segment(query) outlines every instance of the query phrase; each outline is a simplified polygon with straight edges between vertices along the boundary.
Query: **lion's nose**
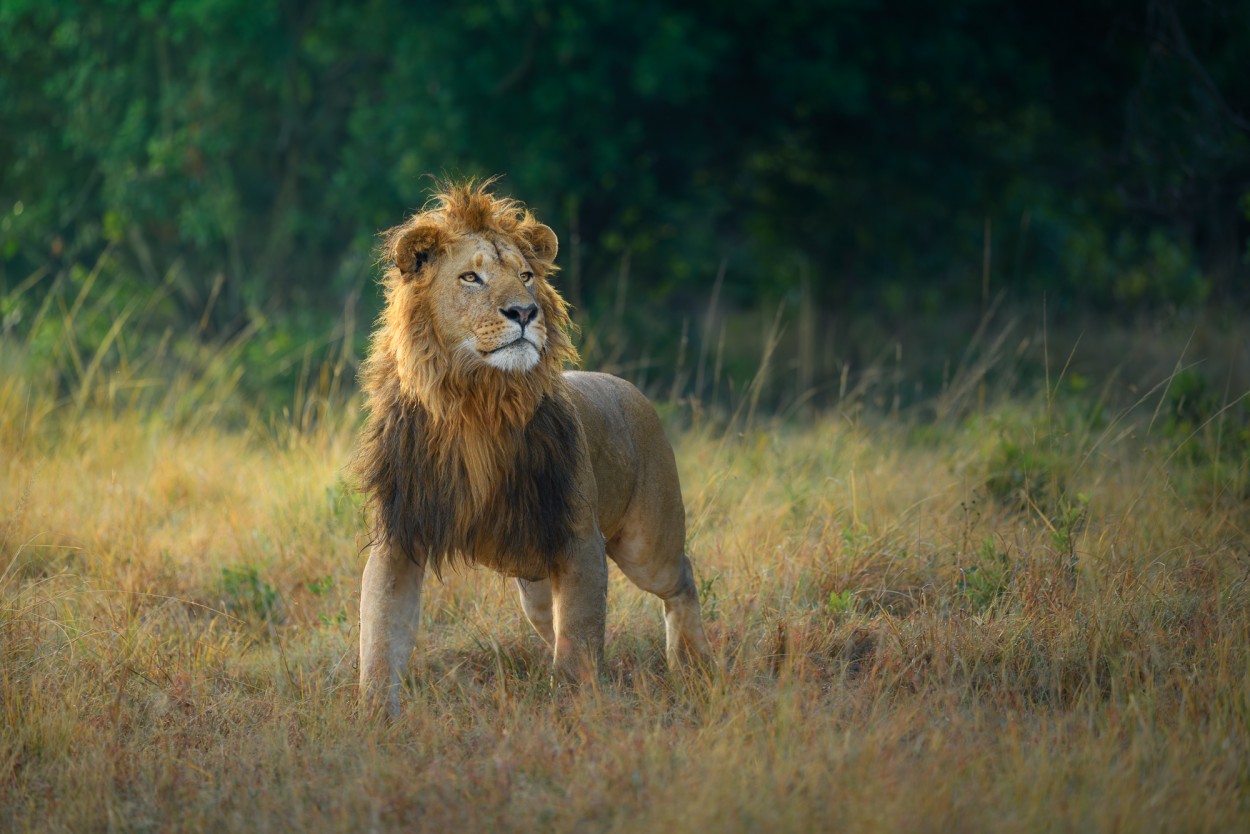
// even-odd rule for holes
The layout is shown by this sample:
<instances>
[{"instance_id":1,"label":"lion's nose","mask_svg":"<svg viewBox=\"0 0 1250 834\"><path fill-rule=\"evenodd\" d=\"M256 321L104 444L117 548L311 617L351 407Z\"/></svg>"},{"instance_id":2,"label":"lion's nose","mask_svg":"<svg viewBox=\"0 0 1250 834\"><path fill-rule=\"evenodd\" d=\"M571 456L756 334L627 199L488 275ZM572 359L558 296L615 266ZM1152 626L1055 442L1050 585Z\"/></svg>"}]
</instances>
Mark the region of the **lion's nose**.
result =
<instances>
[{"instance_id":1,"label":"lion's nose","mask_svg":"<svg viewBox=\"0 0 1250 834\"><path fill-rule=\"evenodd\" d=\"M507 319L518 322L523 327L535 318L538 308L536 304L532 303L524 306L515 305L505 308L501 308L500 311Z\"/></svg>"}]
</instances>

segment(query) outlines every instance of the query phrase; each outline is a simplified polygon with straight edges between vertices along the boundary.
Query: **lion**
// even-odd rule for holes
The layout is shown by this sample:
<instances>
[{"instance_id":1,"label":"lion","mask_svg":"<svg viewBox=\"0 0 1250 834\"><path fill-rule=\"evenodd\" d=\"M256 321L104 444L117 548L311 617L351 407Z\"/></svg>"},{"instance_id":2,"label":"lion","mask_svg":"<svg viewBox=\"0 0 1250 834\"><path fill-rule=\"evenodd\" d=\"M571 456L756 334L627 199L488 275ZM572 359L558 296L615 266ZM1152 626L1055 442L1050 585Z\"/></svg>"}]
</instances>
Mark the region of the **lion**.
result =
<instances>
[{"instance_id":1,"label":"lion","mask_svg":"<svg viewBox=\"0 0 1250 834\"><path fill-rule=\"evenodd\" d=\"M577 361L567 304L552 284L558 237L518 201L493 195L490 181L448 184L419 212L383 234L385 302L360 376L368 413L351 466L366 497L374 537L362 580L360 623L360 685L363 702L398 715L401 676L415 647L422 583L427 570L438 576L451 565L481 565L515 578L524 615L553 651L555 674L562 680L582 682L597 672L604 649L609 556L632 582L663 600L667 660L675 666L710 656L690 561L685 551L685 513L674 456L652 404L631 383L607 374L563 370Z\"/></svg>"}]
</instances>

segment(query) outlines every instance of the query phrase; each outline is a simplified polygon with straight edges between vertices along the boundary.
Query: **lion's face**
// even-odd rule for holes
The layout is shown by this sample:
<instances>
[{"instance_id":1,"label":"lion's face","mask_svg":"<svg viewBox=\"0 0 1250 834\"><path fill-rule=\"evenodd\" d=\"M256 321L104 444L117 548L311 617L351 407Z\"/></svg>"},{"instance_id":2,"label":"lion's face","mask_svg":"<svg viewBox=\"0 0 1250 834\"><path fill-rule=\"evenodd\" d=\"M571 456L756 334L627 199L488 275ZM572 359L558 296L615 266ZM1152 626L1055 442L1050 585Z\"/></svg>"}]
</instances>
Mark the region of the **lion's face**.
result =
<instances>
[{"instance_id":1,"label":"lion's face","mask_svg":"<svg viewBox=\"0 0 1250 834\"><path fill-rule=\"evenodd\" d=\"M547 347L547 320L542 307L535 268L515 245L501 236L488 233L465 234L453 241L431 266L434 274L427 290L434 329L441 342L451 350L461 352L469 362L481 362L508 373L526 373L536 366Z\"/></svg>"},{"instance_id":2,"label":"lion's face","mask_svg":"<svg viewBox=\"0 0 1250 834\"><path fill-rule=\"evenodd\" d=\"M392 373L403 395L422 404L434 420L462 423L470 418L521 426L532 415L542 398L558 385L563 365L578 358L570 340L568 307L548 278L554 274L558 243L555 233L512 200L492 197L483 186L461 186L438 195L439 206L417 214L386 233L385 252L392 265L385 274L387 304L371 352L379 386ZM393 371L382 370L393 360Z\"/></svg>"}]
</instances>

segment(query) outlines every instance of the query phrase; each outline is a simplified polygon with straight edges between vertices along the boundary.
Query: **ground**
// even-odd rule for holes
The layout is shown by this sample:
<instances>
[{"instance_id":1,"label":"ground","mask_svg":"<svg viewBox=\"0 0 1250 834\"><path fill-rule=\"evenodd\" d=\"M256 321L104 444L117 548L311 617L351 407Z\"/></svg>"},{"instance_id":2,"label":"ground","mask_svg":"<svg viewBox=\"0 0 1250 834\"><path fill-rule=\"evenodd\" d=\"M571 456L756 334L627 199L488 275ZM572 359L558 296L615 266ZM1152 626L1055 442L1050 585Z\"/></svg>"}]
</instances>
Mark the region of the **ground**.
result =
<instances>
[{"instance_id":1,"label":"ground","mask_svg":"<svg viewBox=\"0 0 1250 834\"><path fill-rule=\"evenodd\" d=\"M216 397L183 379L164 397L112 397L98 378L74 387L31 372L11 352L0 383L0 830L118 830L991 831L1225 831L1250 829L1250 445L1236 394L1177 370L1122 404L1057 366L1009 391L951 382L951 403L900 411L852 402L819 414L760 417L753 402L715 420L677 404L667 408L686 494L690 545L719 666L707 679L665 672L660 605L613 574L605 672L597 688L552 691L547 651L525 622L508 581L480 570L429 583L403 719L391 727L355 716L356 606L367 541L356 498L342 480L359 412L350 396L288 414L244 420L170 398Z\"/></svg>"}]
</instances>

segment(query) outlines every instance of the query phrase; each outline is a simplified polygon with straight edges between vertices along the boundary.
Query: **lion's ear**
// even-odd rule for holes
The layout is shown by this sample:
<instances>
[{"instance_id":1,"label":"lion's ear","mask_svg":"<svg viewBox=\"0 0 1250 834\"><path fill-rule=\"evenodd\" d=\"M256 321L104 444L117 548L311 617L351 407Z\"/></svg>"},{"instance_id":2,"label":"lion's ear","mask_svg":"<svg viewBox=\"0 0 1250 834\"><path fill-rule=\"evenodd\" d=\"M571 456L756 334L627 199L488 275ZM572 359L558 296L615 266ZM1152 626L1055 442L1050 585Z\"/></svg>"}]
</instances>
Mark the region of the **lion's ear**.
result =
<instances>
[{"instance_id":1,"label":"lion's ear","mask_svg":"<svg viewBox=\"0 0 1250 834\"><path fill-rule=\"evenodd\" d=\"M551 265L555 260L558 250L558 240L554 232L547 225L536 223L522 228L521 233L536 258L547 265Z\"/></svg>"},{"instance_id":2,"label":"lion's ear","mask_svg":"<svg viewBox=\"0 0 1250 834\"><path fill-rule=\"evenodd\" d=\"M404 276L413 276L433 259L446 244L448 237L446 231L439 226L425 222L401 231L392 238L394 242L391 249L391 256L396 266Z\"/></svg>"}]
</instances>

